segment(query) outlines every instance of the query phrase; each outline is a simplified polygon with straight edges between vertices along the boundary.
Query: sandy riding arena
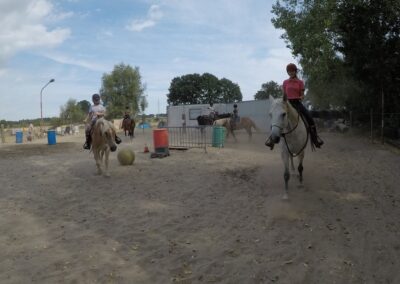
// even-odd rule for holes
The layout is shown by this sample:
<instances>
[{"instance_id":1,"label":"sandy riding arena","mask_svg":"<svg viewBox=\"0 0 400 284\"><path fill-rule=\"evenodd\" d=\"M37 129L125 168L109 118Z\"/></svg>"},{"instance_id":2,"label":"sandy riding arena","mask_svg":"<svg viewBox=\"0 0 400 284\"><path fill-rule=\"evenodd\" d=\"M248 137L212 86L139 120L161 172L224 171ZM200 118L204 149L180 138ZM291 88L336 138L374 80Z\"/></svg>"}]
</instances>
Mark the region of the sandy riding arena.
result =
<instances>
[{"instance_id":1,"label":"sandy riding arena","mask_svg":"<svg viewBox=\"0 0 400 284\"><path fill-rule=\"evenodd\" d=\"M228 141L224 148L192 149L185 151L171 151L170 157L150 159L150 153L143 153L144 143L152 144L150 130L139 130L131 143L127 137L119 147L130 147L137 153L133 166L119 166L116 151L110 155L110 177L97 176L93 155L82 149L83 137L59 137L56 145L47 145L44 139L28 144L0 144L0 283L236 283L400 283L400 200L399 181L400 155L394 149L348 134L320 133L326 143L321 151L313 152L307 150L304 162L304 185L300 186L295 175L291 175L289 201L281 200L284 185L283 168L278 146L272 152L264 146L265 135L256 134L249 143L246 134L238 132L238 142Z\"/></svg>"}]
</instances>

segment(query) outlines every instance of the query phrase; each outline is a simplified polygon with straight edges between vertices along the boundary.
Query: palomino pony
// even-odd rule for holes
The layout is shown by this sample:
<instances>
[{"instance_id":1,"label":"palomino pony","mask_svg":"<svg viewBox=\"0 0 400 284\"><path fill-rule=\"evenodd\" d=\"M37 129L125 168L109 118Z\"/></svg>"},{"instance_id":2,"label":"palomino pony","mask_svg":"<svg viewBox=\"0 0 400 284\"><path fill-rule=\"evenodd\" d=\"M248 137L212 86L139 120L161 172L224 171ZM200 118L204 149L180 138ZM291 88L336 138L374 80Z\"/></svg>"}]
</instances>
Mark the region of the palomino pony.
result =
<instances>
[{"instance_id":1,"label":"palomino pony","mask_svg":"<svg viewBox=\"0 0 400 284\"><path fill-rule=\"evenodd\" d=\"M289 165L289 160L290 158L292 171L295 171L293 161L293 157L298 157L298 171L300 184L303 180L303 161L305 154L304 150L308 142L308 130L299 112L290 104L285 95L283 99L272 100L270 111L271 125L271 141L275 144L281 143L281 156L284 164L285 172L284 170L285 191L283 199L288 199L288 182L290 178Z\"/></svg>"},{"instance_id":2,"label":"palomino pony","mask_svg":"<svg viewBox=\"0 0 400 284\"><path fill-rule=\"evenodd\" d=\"M108 168L109 162L109 157L110 151L112 152L116 151L117 147L115 141L116 131L112 123L103 118L99 118L94 125L91 132L92 141L92 145L91 150L94 154L94 158L96 163L97 169L97 174L101 175L103 172L105 176L109 176ZM104 170L103 167L103 158L104 160Z\"/></svg>"},{"instance_id":3,"label":"palomino pony","mask_svg":"<svg viewBox=\"0 0 400 284\"><path fill-rule=\"evenodd\" d=\"M127 131L129 136L132 139L134 136L134 129L136 124L135 123L134 119L130 118L131 117L127 117L123 119L122 124L122 128L124 129L124 133L126 137L127 136Z\"/></svg>"},{"instance_id":4,"label":"palomino pony","mask_svg":"<svg viewBox=\"0 0 400 284\"><path fill-rule=\"evenodd\" d=\"M233 123L232 124L231 118L225 118L219 119L214 122L214 125L223 126L227 129L227 138L231 133L234 138L236 142L237 140L234 131L235 130L245 129L247 133L249 136L249 140L251 140L252 136L252 128L258 132L259 132L259 130L253 121L248 117L241 117L239 122Z\"/></svg>"}]
</instances>

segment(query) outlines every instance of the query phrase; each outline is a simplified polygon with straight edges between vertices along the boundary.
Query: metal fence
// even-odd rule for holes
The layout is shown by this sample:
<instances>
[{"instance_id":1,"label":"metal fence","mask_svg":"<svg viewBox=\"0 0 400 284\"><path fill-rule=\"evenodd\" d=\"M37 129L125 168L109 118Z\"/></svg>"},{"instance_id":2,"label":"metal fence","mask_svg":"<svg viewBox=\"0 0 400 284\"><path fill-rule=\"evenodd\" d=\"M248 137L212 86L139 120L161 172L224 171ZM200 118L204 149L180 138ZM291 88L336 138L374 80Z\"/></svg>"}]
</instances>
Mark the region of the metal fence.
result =
<instances>
[{"instance_id":1,"label":"metal fence","mask_svg":"<svg viewBox=\"0 0 400 284\"><path fill-rule=\"evenodd\" d=\"M169 141L169 149L180 149L199 148L203 148L207 153L207 146L212 146L212 126L193 126L189 127L165 127L168 131Z\"/></svg>"},{"instance_id":2,"label":"metal fence","mask_svg":"<svg viewBox=\"0 0 400 284\"><path fill-rule=\"evenodd\" d=\"M383 144L386 139L395 140L400 140L400 112L388 112L384 113L371 111L368 113L362 113L350 111L346 112L330 111L311 112L312 116L316 118L316 122L321 121L324 127L330 127L336 119L343 119L348 126L365 132L369 134L371 140L379 139Z\"/></svg>"}]
</instances>

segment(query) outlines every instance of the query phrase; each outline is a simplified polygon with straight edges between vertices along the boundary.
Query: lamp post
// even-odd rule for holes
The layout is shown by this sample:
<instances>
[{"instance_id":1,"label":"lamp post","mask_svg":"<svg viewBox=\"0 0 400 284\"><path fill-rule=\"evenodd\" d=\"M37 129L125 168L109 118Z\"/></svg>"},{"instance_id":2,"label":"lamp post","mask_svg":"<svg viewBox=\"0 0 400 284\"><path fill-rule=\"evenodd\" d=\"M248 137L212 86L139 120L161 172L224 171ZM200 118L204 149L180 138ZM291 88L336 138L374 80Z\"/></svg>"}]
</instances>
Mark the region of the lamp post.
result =
<instances>
[{"instance_id":1,"label":"lamp post","mask_svg":"<svg viewBox=\"0 0 400 284\"><path fill-rule=\"evenodd\" d=\"M40 126L40 133L42 136L43 124L43 119L42 102L42 93L45 87L46 87L51 83L55 81L55 79L52 79L44 85L40 92L40 113L41 117Z\"/></svg>"}]
</instances>

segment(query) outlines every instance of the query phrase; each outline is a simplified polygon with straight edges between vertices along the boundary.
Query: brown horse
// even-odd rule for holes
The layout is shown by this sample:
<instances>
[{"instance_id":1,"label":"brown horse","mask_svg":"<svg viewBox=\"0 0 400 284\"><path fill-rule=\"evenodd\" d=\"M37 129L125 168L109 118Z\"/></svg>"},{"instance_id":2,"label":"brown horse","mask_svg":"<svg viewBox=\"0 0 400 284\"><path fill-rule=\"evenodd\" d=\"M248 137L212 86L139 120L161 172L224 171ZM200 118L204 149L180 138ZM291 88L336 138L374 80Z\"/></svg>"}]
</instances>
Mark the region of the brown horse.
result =
<instances>
[{"instance_id":1,"label":"brown horse","mask_svg":"<svg viewBox=\"0 0 400 284\"><path fill-rule=\"evenodd\" d=\"M227 138L231 133L234 138L236 142L237 140L234 131L235 130L245 129L249 136L249 140L251 140L252 136L252 128L254 128L257 132L261 131L256 127L255 123L249 118L247 117L242 117L241 116L240 121L233 123L232 119L231 118L227 118L219 119L214 122L214 125L224 126L227 130Z\"/></svg>"},{"instance_id":2,"label":"brown horse","mask_svg":"<svg viewBox=\"0 0 400 284\"><path fill-rule=\"evenodd\" d=\"M94 154L94 158L96 163L97 169L97 174L104 174L105 176L109 176L108 168L109 162L109 157L110 151L112 152L116 151L117 147L115 143L116 132L114 127L112 123L103 118L99 118L94 125L91 132L92 142L92 146L91 150ZM104 170L102 169L103 165L103 158L104 160Z\"/></svg>"},{"instance_id":3,"label":"brown horse","mask_svg":"<svg viewBox=\"0 0 400 284\"><path fill-rule=\"evenodd\" d=\"M130 118L131 117L127 117L123 119L122 124L122 128L124 129L124 133L126 137L127 136L127 132L131 139L134 137L134 129L136 124L135 123L134 119Z\"/></svg>"}]
</instances>

